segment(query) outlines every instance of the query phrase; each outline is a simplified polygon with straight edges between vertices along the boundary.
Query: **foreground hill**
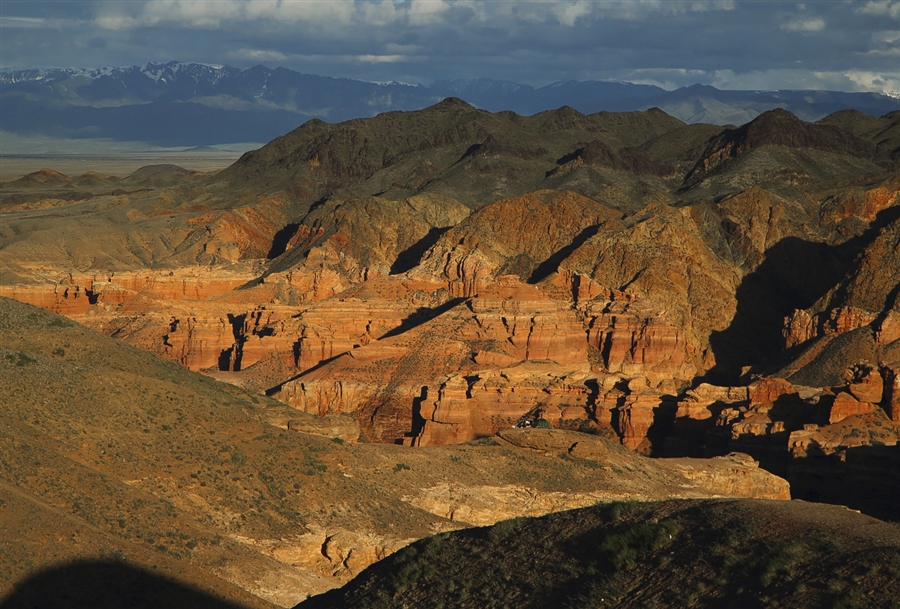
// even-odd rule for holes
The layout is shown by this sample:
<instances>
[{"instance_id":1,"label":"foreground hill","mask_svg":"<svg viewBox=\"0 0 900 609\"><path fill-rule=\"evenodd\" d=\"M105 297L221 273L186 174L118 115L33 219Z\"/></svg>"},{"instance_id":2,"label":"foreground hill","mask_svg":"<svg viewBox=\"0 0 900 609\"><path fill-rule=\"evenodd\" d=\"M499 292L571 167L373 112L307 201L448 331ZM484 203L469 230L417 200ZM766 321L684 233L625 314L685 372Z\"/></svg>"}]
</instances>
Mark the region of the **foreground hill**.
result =
<instances>
[{"instance_id":1,"label":"foreground hill","mask_svg":"<svg viewBox=\"0 0 900 609\"><path fill-rule=\"evenodd\" d=\"M297 605L299 609L399 607L491 608L510 607L630 608L659 607L897 607L900 594L900 528L836 507L794 502L737 501L682 501L601 505L537 518L508 520L490 527L438 535L412 545L364 571L344 587Z\"/></svg>"},{"instance_id":2,"label":"foreground hill","mask_svg":"<svg viewBox=\"0 0 900 609\"><path fill-rule=\"evenodd\" d=\"M89 591L110 585L109 607L163 577L154 599L167 606L218 606L206 594L249 607L291 606L309 595L340 585L365 567L414 540L436 532L613 500L716 496L789 497L788 485L744 457L657 463L602 438L548 430L510 430L480 443L416 450L399 446L355 443L360 431L351 417L314 417L192 372L42 310L4 298L0 300L0 389L5 397L0 420L0 594L16 606L93 604ZM135 587L117 587L122 579Z\"/></svg>"}]
</instances>

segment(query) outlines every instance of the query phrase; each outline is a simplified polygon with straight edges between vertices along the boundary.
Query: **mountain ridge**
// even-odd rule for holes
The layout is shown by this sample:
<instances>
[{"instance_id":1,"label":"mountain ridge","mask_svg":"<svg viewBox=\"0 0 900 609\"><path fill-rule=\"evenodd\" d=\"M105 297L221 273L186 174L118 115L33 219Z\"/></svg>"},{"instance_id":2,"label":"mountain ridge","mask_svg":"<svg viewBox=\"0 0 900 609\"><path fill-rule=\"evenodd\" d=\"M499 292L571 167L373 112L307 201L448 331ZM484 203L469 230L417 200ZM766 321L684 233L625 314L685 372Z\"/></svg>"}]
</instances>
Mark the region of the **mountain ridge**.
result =
<instances>
[{"instance_id":1,"label":"mountain ridge","mask_svg":"<svg viewBox=\"0 0 900 609\"><path fill-rule=\"evenodd\" d=\"M284 68L273 69L260 65L245 69L216 65L173 61L125 67L86 68L10 69L0 71L0 96L4 101L0 130L24 135L37 134L76 139L107 138L117 141L138 141L167 146L193 146L240 142L265 142L314 117L334 123L393 110L418 110L455 95L492 113L508 109L527 116L568 105L586 114L602 111L635 111L657 107L688 123L740 124L753 119L761 113L778 107L788 109L804 120L816 120L848 107L878 117L900 108L900 100L885 94L795 90L767 91L731 91L700 84L669 91L655 86L611 81L563 81L539 87L489 79L440 80L426 86L394 82L379 83L301 73ZM123 128L123 124L152 123L155 129L149 132ZM206 118L187 104L196 104L214 114Z\"/></svg>"}]
</instances>

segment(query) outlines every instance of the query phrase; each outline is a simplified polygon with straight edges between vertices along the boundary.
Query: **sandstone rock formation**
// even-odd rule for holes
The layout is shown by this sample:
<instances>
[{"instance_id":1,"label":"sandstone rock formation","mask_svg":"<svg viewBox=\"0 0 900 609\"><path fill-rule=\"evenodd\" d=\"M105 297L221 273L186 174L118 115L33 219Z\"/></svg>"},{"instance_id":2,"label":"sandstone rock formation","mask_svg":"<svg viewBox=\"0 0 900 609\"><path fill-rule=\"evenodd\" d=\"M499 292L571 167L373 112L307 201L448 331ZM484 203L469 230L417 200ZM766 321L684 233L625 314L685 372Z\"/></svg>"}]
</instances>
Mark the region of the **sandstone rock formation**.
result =
<instances>
[{"instance_id":1,"label":"sandstone rock formation","mask_svg":"<svg viewBox=\"0 0 900 609\"><path fill-rule=\"evenodd\" d=\"M319 418L191 372L40 309L0 297L0 388L7 397L0 423L0 487L5 527L0 527L0 541L7 550L0 567L0 593L5 597L49 557L56 563L111 558L145 566L239 600L248 594L279 606L291 606L309 595L335 587L409 542L433 533L498 520L522 513L536 514L579 506L605 498L650 500L671 497L745 496L787 499L787 483L747 462L722 464L721 460L687 460L674 466L642 457L609 440L580 433L545 429L511 430L477 443L415 449L384 444L355 443L360 432L353 418L337 416Z\"/></svg>"},{"instance_id":2,"label":"sandstone rock formation","mask_svg":"<svg viewBox=\"0 0 900 609\"><path fill-rule=\"evenodd\" d=\"M452 98L422 112L396 113L334 126L313 120L214 176L176 175L151 184L154 169L120 180L72 180L48 172L2 185L0 294L45 307L181 365L276 398L305 413L354 419L365 440L421 446L471 441L542 419L552 425L602 435L646 454L723 454L745 445L762 446L758 459L768 468L789 458L789 434L863 422L900 420L896 374L900 360L900 312L897 308L897 196L895 114L878 119L842 114L812 125L777 110L735 129L683 124L659 111L585 116L567 107L529 117L483 112ZM865 361L870 373L843 378L847 367Z\"/></svg>"}]
</instances>

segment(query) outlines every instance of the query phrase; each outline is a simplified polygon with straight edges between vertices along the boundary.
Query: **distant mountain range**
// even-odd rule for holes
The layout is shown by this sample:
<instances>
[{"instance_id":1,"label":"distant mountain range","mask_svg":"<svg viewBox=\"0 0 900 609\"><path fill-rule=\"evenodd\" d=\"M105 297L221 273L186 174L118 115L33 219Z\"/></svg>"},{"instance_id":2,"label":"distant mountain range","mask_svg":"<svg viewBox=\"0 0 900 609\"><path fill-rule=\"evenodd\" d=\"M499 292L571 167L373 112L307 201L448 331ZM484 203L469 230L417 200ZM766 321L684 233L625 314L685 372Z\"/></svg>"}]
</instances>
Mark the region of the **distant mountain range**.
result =
<instances>
[{"instance_id":1,"label":"distant mountain range","mask_svg":"<svg viewBox=\"0 0 900 609\"><path fill-rule=\"evenodd\" d=\"M373 116L385 111L421 109L448 97L458 97L487 111L509 110L526 115L567 105L585 114L603 111L632 111L657 107L687 123L743 124L769 109L781 107L806 120L818 120L838 110L854 109L876 117L900 109L900 99L885 94L798 90L762 91L725 91L701 84L670 91L655 86L603 81L565 81L538 88L511 82L486 79L441 80L427 86L394 82L378 83L305 74L286 69L258 66L244 70L230 67L191 63L171 62L119 68L73 69L29 69L0 71L0 131L23 138L96 139L138 142L164 146L203 146L240 142L265 142L289 131L312 117L332 122Z\"/></svg>"}]
</instances>

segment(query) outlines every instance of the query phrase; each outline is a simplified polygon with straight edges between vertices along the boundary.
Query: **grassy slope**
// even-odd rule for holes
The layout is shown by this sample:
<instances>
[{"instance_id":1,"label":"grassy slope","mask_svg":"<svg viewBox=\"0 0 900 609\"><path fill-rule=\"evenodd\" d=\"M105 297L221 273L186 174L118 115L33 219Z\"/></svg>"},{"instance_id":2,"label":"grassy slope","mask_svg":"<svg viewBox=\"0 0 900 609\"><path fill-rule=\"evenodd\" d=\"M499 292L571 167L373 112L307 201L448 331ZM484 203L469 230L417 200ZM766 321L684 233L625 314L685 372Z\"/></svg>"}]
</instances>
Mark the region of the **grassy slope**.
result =
<instances>
[{"instance_id":1,"label":"grassy slope","mask_svg":"<svg viewBox=\"0 0 900 609\"><path fill-rule=\"evenodd\" d=\"M835 506L795 502L701 500L601 505L532 519L507 520L491 527L444 534L425 539L371 567L343 588L302 603L297 609L401 607L539 608L658 607L899 607L900 594L900 528Z\"/></svg>"}]
</instances>

